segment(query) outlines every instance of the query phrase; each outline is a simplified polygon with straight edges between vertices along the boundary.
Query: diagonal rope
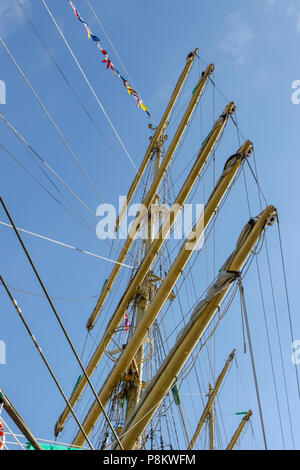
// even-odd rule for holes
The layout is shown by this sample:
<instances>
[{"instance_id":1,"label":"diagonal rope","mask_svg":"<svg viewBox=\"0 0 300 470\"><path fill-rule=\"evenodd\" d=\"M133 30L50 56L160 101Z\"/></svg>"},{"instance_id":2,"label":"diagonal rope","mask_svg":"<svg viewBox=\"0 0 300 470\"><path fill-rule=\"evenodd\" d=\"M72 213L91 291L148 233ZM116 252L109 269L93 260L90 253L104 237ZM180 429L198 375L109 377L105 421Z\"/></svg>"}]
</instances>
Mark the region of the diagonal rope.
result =
<instances>
[{"instance_id":1,"label":"diagonal rope","mask_svg":"<svg viewBox=\"0 0 300 470\"><path fill-rule=\"evenodd\" d=\"M18 4L24 15L28 21L32 29L50 58L54 64L64 80L81 107L87 115L101 137L105 142L126 170L129 172L127 167L119 156L110 142L105 136L97 123L90 113L78 94L65 74L62 69L57 62L54 56L51 52L46 43L38 31L36 27L33 23L28 13L24 8L20 1L21 0L17 0Z\"/></svg>"},{"instance_id":2,"label":"diagonal rope","mask_svg":"<svg viewBox=\"0 0 300 470\"><path fill-rule=\"evenodd\" d=\"M24 170L41 188L61 206L73 217L82 225L93 233L94 233L94 229L79 213L68 200L59 190L57 187L49 177L42 169L39 164L37 164L43 173L55 188L61 195L66 202L72 207L73 211L70 209L51 192L20 162L7 148L0 143L0 147Z\"/></svg>"},{"instance_id":3,"label":"diagonal rope","mask_svg":"<svg viewBox=\"0 0 300 470\"><path fill-rule=\"evenodd\" d=\"M91 186L101 200L104 202L104 200L84 168L81 163L79 159L70 146L68 142L58 127L56 123L48 111L36 92L32 86L22 70L18 64L2 38L0 36L0 41L9 56L17 68L19 72L28 86L32 92L48 118L61 138L64 144L67 148L78 165Z\"/></svg>"},{"instance_id":4,"label":"diagonal rope","mask_svg":"<svg viewBox=\"0 0 300 470\"><path fill-rule=\"evenodd\" d=\"M23 315L21 310L18 306L16 300L14 299L1 274L0 275L0 280L17 312L23 323L27 331L44 362L53 379L65 401L81 431L84 434L91 449L94 450L94 448L85 432L68 400L61 387L45 356L35 337L32 333Z\"/></svg>"},{"instance_id":5,"label":"diagonal rope","mask_svg":"<svg viewBox=\"0 0 300 470\"><path fill-rule=\"evenodd\" d=\"M238 283L240 291L241 304L243 308L243 312L245 321L248 340L251 359L252 368L255 385L256 392L261 424L265 449L268 450L265 429L262 408L259 390L257 377L254 357L252 345L252 341L251 336L249 324L245 299L244 290L241 279L240 279Z\"/></svg>"},{"instance_id":6,"label":"diagonal rope","mask_svg":"<svg viewBox=\"0 0 300 470\"><path fill-rule=\"evenodd\" d=\"M266 311L261 278L259 266L257 256L255 257L258 276L260 291L262 305L265 325L268 345L270 361L271 365L273 380L274 387L276 399L278 413L283 445L284 450L285 448L285 443L281 415L279 401L277 386L275 376L275 372L272 352L271 349L271 345L267 320ZM289 403L286 387L286 382L285 384L285 388L287 401L289 418L292 436L293 438L293 433L291 419ZM278 332L278 327L276 310L275 308L276 319L277 330ZM280 352L281 350L281 346L280 337L279 340ZM284 369L283 371L284 379L285 379ZM282 357L282 351L281 353L281 359ZM275 303L274 306L275 307Z\"/></svg>"},{"instance_id":7,"label":"diagonal rope","mask_svg":"<svg viewBox=\"0 0 300 470\"><path fill-rule=\"evenodd\" d=\"M287 306L288 310L289 321L290 331L292 342L293 344L294 340L293 326L292 322L290 304L288 290L287 284L287 280L283 250L282 240L278 214L277 215L277 224L279 241L280 245L281 259L283 272L285 289ZM300 389L298 371L296 363L295 366L295 371L299 397L300 399Z\"/></svg>"},{"instance_id":8,"label":"diagonal rope","mask_svg":"<svg viewBox=\"0 0 300 470\"><path fill-rule=\"evenodd\" d=\"M0 112L0 117L3 121L10 129L24 147L30 150L39 160L63 185L80 203L82 205L87 209L90 214L94 218L98 221L98 219L90 208L77 196L67 184L52 168L40 155L26 140L13 126Z\"/></svg>"},{"instance_id":9,"label":"diagonal rope","mask_svg":"<svg viewBox=\"0 0 300 470\"><path fill-rule=\"evenodd\" d=\"M65 44L66 45L74 60L85 80L87 84L95 98L99 106L104 114L112 129L121 145L130 161L137 173L140 173L125 146L120 137L112 122L107 114L95 91L78 61L74 53L64 35L47 5L45 0L41 0L45 7L49 15L56 27Z\"/></svg>"},{"instance_id":10,"label":"diagonal rope","mask_svg":"<svg viewBox=\"0 0 300 470\"><path fill-rule=\"evenodd\" d=\"M50 242L55 244L69 248L81 253L85 254L116 264L132 269L134 269L132 266L122 263L119 262L111 259L80 248L55 240L27 230L20 228L17 227L17 230L22 232L33 236ZM5 226L11 228L15 228L11 225L0 221L0 225Z\"/></svg>"},{"instance_id":11,"label":"diagonal rope","mask_svg":"<svg viewBox=\"0 0 300 470\"><path fill-rule=\"evenodd\" d=\"M86 0L87 3L89 7L96 19L101 29L105 35L116 56L118 59L123 69L127 75L137 91L139 91L138 90L135 85L133 80L130 75L126 67L118 53L113 44L108 34L105 30L97 14L94 9L89 0Z\"/></svg>"},{"instance_id":12,"label":"diagonal rope","mask_svg":"<svg viewBox=\"0 0 300 470\"><path fill-rule=\"evenodd\" d=\"M30 264L45 294L53 312L67 341L91 389L101 410L107 421L121 449L123 449L122 445L116 432L108 417L104 407L100 401L96 391L92 384L90 379L88 375L66 330L59 316L51 299L37 270L21 237L1 196L0 197L0 202L4 210L14 229L16 235ZM84 433L85 439L87 435Z\"/></svg>"}]
</instances>

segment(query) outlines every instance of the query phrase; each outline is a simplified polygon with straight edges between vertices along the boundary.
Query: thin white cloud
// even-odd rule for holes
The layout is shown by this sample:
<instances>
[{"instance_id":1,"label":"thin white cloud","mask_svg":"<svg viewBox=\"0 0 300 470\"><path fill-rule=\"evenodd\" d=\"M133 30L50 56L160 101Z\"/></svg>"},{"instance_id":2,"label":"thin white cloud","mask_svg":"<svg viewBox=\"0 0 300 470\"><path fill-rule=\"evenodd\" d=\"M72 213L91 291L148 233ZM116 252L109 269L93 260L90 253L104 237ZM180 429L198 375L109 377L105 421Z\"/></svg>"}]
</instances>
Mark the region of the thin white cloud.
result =
<instances>
[{"instance_id":1,"label":"thin white cloud","mask_svg":"<svg viewBox=\"0 0 300 470\"><path fill-rule=\"evenodd\" d=\"M286 17L291 18L294 22L296 31L300 33L300 10L299 1L297 0L267 0L270 5L275 3L276 1L276 6L275 11L277 11L277 13L281 15L285 15Z\"/></svg>"},{"instance_id":2,"label":"thin white cloud","mask_svg":"<svg viewBox=\"0 0 300 470\"><path fill-rule=\"evenodd\" d=\"M227 17L228 29L229 30L222 43L221 46L224 52L225 52L233 57L238 65L243 65L245 61L247 53L247 49L250 44L252 40L254 35L251 29L239 12L234 12Z\"/></svg>"},{"instance_id":3,"label":"thin white cloud","mask_svg":"<svg viewBox=\"0 0 300 470\"><path fill-rule=\"evenodd\" d=\"M2 37L3 37L16 30L25 19L22 11L16 1L8 0L0 0L0 33ZM30 0L22 0L21 2L28 10L30 7Z\"/></svg>"}]
</instances>

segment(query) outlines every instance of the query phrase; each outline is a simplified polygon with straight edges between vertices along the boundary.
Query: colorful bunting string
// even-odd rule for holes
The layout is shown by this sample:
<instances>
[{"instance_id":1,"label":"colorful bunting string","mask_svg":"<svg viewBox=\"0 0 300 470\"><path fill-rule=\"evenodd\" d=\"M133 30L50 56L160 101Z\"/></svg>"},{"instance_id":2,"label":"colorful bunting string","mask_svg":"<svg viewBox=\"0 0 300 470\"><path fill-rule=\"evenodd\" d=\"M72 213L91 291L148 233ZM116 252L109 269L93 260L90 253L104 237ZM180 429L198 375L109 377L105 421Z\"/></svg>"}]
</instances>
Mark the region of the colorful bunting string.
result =
<instances>
[{"instance_id":1,"label":"colorful bunting string","mask_svg":"<svg viewBox=\"0 0 300 470\"><path fill-rule=\"evenodd\" d=\"M85 28L88 36L88 39L93 41L97 46L104 56L104 60L102 62L106 65L106 69L111 69L115 76L119 77L122 81L127 90L128 94L133 96L137 103L137 107L141 107L142 110L146 112L149 117L151 117L150 113L148 112L148 108L144 105L143 101L139 98L138 94L130 85L126 78L123 77L119 72L110 59L106 50L101 46L99 38L91 32L87 22L83 20L71 0L67 0L73 10L74 14Z\"/></svg>"},{"instance_id":2,"label":"colorful bunting string","mask_svg":"<svg viewBox=\"0 0 300 470\"><path fill-rule=\"evenodd\" d=\"M131 324L128 316L126 312L124 316L125 320L125 328L127 333L128 333L130 325Z\"/></svg>"}]
</instances>

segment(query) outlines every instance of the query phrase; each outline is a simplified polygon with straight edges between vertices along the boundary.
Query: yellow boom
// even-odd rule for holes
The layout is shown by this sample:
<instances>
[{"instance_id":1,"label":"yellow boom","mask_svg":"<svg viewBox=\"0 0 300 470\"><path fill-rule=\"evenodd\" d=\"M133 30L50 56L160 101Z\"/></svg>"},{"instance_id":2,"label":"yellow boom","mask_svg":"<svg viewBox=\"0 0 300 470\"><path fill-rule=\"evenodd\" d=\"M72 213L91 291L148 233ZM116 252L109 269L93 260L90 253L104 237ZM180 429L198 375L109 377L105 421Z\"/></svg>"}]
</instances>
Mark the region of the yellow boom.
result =
<instances>
[{"instance_id":1,"label":"yellow boom","mask_svg":"<svg viewBox=\"0 0 300 470\"><path fill-rule=\"evenodd\" d=\"M265 210L254 219L250 220L241 233L234 251L224 264L219 273L217 280L209 290L205 299L199 303L192 314L189 322L179 334L176 342L157 372L144 392L136 409L125 425L120 436L121 441L124 449L128 450L133 448L142 432L143 432L165 396L169 391L196 345L203 335L229 289L233 281L238 278L239 273L251 253L251 251L259 239L267 224L273 222L275 215L275 210L274 206L267 206Z\"/></svg>"},{"instance_id":2,"label":"yellow boom","mask_svg":"<svg viewBox=\"0 0 300 470\"><path fill-rule=\"evenodd\" d=\"M198 154L197 159L175 201L170 211L169 216L161 229L159 234L153 243L150 249L147 253L133 279L127 288L109 322L105 332L86 369L88 375L91 376L99 363L109 343L111 334L117 329L129 304L136 292L138 287L143 281L155 257L161 248L167 236L174 224L185 202L200 174L208 158L227 122L230 115L234 112L235 108L234 103L230 103L224 110L222 114L215 124L209 136L203 144ZM74 391L70 399L72 406L76 403L85 387L87 383L87 379L83 376ZM56 435L62 430L65 422L70 413L69 409L67 406L56 424Z\"/></svg>"},{"instance_id":3,"label":"yellow boom","mask_svg":"<svg viewBox=\"0 0 300 470\"><path fill-rule=\"evenodd\" d=\"M195 226L189 236L184 243L179 253L162 284L129 342L108 377L98 395L101 402L104 406L107 402L112 391L121 379L121 375L128 367L133 358L163 306L193 253L205 231L217 208L224 196L229 186L240 167L242 162L252 151L252 144L248 140L238 151L238 153L229 158L226 163L224 170L215 188ZM83 426L87 434L91 432L101 413L98 403L94 402L89 411L84 421ZM81 432L79 432L72 443L79 446L83 445L85 439Z\"/></svg>"},{"instance_id":4,"label":"yellow boom","mask_svg":"<svg viewBox=\"0 0 300 470\"><path fill-rule=\"evenodd\" d=\"M143 202L143 209L148 210L162 181L164 176L186 127L198 102L208 78L212 74L214 67L211 63L202 75L202 76L197 85L186 111L181 121L174 137L156 176ZM99 297L95 308L87 323L87 327L90 331L93 327L96 319L105 301L120 270L121 265L124 261L132 244L139 229L139 220L146 215L142 212L136 219L127 238L117 261L120 263L115 265Z\"/></svg>"}]
</instances>

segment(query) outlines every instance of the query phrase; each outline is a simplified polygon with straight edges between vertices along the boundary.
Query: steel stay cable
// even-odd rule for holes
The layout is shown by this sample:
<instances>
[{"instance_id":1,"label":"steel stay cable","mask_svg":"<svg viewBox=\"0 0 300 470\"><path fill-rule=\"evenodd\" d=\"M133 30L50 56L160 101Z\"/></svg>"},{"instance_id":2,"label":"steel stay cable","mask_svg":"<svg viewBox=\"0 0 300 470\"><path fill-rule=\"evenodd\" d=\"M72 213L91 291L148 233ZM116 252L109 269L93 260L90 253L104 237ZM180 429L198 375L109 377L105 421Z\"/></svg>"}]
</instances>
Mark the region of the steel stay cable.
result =
<instances>
[{"instance_id":1,"label":"steel stay cable","mask_svg":"<svg viewBox=\"0 0 300 470\"><path fill-rule=\"evenodd\" d=\"M31 151L48 169L65 187L88 211L97 221L98 219L92 211L87 205L86 203L79 198L65 182L52 168L40 155L13 126L9 120L5 118L5 116L0 113L0 117L3 121L10 129L24 147Z\"/></svg>"},{"instance_id":2,"label":"steel stay cable","mask_svg":"<svg viewBox=\"0 0 300 470\"><path fill-rule=\"evenodd\" d=\"M16 0L25 17L26 17L34 32L42 44L47 53L58 70L78 102L87 115L94 126L97 130L99 134L110 148L114 154L127 171L129 171L127 167L117 153L109 141L102 132L100 128L77 93L76 91L67 77L60 66L59 66L50 50L35 26L32 21L28 13L21 4L20 0Z\"/></svg>"},{"instance_id":3,"label":"steel stay cable","mask_svg":"<svg viewBox=\"0 0 300 470\"><path fill-rule=\"evenodd\" d=\"M30 152L32 152L49 170L64 186L88 211L95 220L99 221L98 217L91 210L84 201L82 201L79 197L51 167L41 156L26 140L13 126L0 112L0 117L3 121L11 130L24 147L26 151L41 170L42 172L59 193L71 206L76 213L78 213L77 211L67 199L51 179L40 167L34 159ZM114 239L111 244L104 239L101 240L111 248L117 251L113 246ZM66 207L53 195L49 192L51 196L69 212L71 211ZM84 222L94 234L94 229L83 219ZM18 164L22 166L27 173L28 173L35 179L28 170L25 169L22 164L18 162ZM17 160L12 154L5 149L13 159ZM78 218L74 214L70 214L73 215L78 221ZM117 240L119 245L121 245L121 241ZM42 186L48 193L48 190ZM127 255L131 256L131 252ZM82 218L81 214L78 216Z\"/></svg>"},{"instance_id":4,"label":"steel stay cable","mask_svg":"<svg viewBox=\"0 0 300 470\"><path fill-rule=\"evenodd\" d=\"M266 241L266 249L271 287L276 324L281 357L282 368L288 409L289 413L289 418L293 443L294 446L294 441L292 425L289 404L287 388L286 381L283 364L283 359L281 349L280 335L278 325L277 314L273 284L268 251L267 244L267 239ZM290 331L292 342L294 341L294 337L290 306L289 301L287 283L285 267L284 262L282 242L280 232L278 211L276 210L277 227L278 229L281 258L283 270L284 281L289 321ZM254 151L254 162L255 174L249 164L251 171L257 185L260 207L262 207L261 196L266 200L260 186L258 179L258 174L255 155ZM295 363L295 370L299 399L300 397L300 391L299 378L297 366Z\"/></svg>"},{"instance_id":5,"label":"steel stay cable","mask_svg":"<svg viewBox=\"0 0 300 470\"><path fill-rule=\"evenodd\" d=\"M268 346L270 359L273 378L277 407L278 413L281 432L283 444L284 450L285 448L285 443L283 429L280 409L278 393L276 381L275 376L275 372L273 359L270 340L266 314L265 303L263 295L263 291L260 272L259 267L257 256L254 258L256 259L256 263L260 290L262 305L264 315L264 319L266 330ZM291 419L289 406L288 395L287 397L288 410L290 422L291 425Z\"/></svg>"},{"instance_id":6,"label":"steel stay cable","mask_svg":"<svg viewBox=\"0 0 300 470\"><path fill-rule=\"evenodd\" d=\"M82 433L84 433L86 439L91 449L94 450L94 448L85 432L74 411L62 389L45 356L43 352L36 339L32 333L25 319L22 314L21 310L18 306L17 303L11 294L1 274L0 275L0 280L6 291L17 312L21 319L26 329L32 340L43 360L54 381L57 386L67 405L70 410Z\"/></svg>"},{"instance_id":7,"label":"steel stay cable","mask_svg":"<svg viewBox=\"0 0 300 470\"><path fill-rule=\"evenodd\" d=\"M0 202L5 212L13 227L17 237L35 274L45 294L53 312L68 343L71 348L74 355L94 395L96 400L108 422L116 439L122 449L121 443L119 443L119 439L111 423L101 402L100 401L96 391L92 384L90 379L87 373L69 336L60 318L50 297L38 272L18 231L3 200L0 195Z\"/></svg>"},{"instance_id":8,"label":"steel stay cable","mask_svg":"<svg viewBox=\"0 0 300 470\"><path fill-rule=\"evenodd\" d=\"M270 338L265 305L261 277L258 260L257 256L255 256L258 279L260 289L260 293L264 318L269 354L271 366L274 387L277 407L278 415L280 426L283 445L285 450L285 444L282 421L281 416L279 400L275 374L274 364L272 355ZM288 412L290 425L293 444L294 446L294 441L290 410L288 395L286 386L286 382L284 370L283 365L282 355L280 337L278 327L277 314L275 306L274 292L273 294L273 300L275 311L275 317L276 321L278 338L280 350L281 359L283 375L284 380ZM247 187L246 176L244 170L243 172L244 180L246 197L248 206L249 215L251 218L251 213L249 195ZM266 249L268 254L267 246L267 242L265 234L264 235L262 244L265 243ZM244 328L244 318L242 305L241 304L242 314L242 323ZM269 273L270 275L272 292L273 292L272 279L271 280L270 266L269 268ZM259 193L260 210L262 210L261 198ZM256 164L254 159L255 167L256 173L257 171ZM259 251L263 248L261 247Z\"/></svg>"},{"instance_id":9,"label":"steel stay cable","mask_svg":"<svg viewBox=\"0 0 300 470\"><path fill-rule=\"evenodd\" d=\"M241 279L239 279L238 284L240 291L241 305L242 303L247 334L250 353L251 358L252 368L255 385L256 392L261 424L265 449L268 450L264 422L259 390L257 378L256 369L253 351L251 335L250 330L248 318L246 305L243 285Z\"/></svg>"},{"instance_id":10,"label":"steel stay cable","mask_svg":"<svg viewBox=\"0 0 300 470\"><path fill-rule=\"evenodd\" d=\"M126 67L123 62L115 48L110 38L104 28L99 18L89 0L86 0L87 3L89 7L96 19L99 25L109 42L109 43L117 57L123 69L132 83L132 84L135 88L137 92L138 90L136 86L135 86L134 82L126 68Z\"/></svg>"},{"instance_id":11,"label":"steel stay cable","mask_svg":"<svg viewBox=\"0 0 300 470\"><path fill-rule=\"evenodd\" d=\"M66 202L70 204L73 209L75 213L70 209L51 192L20 162L7 148L0 143L1 148L29 175L50 197L64 209L81 224L86 228L94 233L94 229L89 224L78 212L63 194L59 190L46 173L42 169L39 164L37 164L40 169L47 178L55 188L61 195ZM78 215L77 217L76 212Z\"/></svg>"},{"instance_id":12,"label":"steel stay cable","mask_svg":"<svg viewBox=\"0 0 300 470\"><path fill-rule=\"evenodd\" d=\"M14 444L19 445L23 451L25 448L23 444L22 444L18 438L18 437L11 429L5 420L1 416L1 421L2 421L4 426L7 428L8 432L6 430L6 434L10 434L15 440ZM14 443L9 443L11 444L13 444ZM8 442L6 442L7 443L8 445Z\"/></svg>"},{"instance_id":13,"label":"steel stay cable","mask_svg":"<svg viewBox=\"0 0 300 470\"><path fill-rule=\"evenodd\" d=\"M122 141L120 137L107 114L94 89L88 79L85 73L79 63L76 57L64 35L51 12L46 3L45 0L41 0L45 7L49 15L56 27L59 33L68 49L72 56L81 73L89 87L97 102L104 114L112 129L121 145L137 173L140 173L133 161L130 155Z\"/></svg>"},{"instance_id":14,"label":"steel stay cable","mask_svg":"<svg viewBox=\"0 0 300 470\"><path fill-rule=\"evenodd\" d=\"M278 212L277 215L277 225L279 241L280 245L281 259L284 278L284 282L286 295L286 299L288 310L289 322L291 338L293 343L294 343L294 337L292 321L291 314L290 303L289 299L287 281L285 265L282 241L280 228ZM298 388L299 399L300 397L300 386L297 365L295 362L295 371Z\"/></svg>"},{"instance_id":15,"label":"steel stay cable","mask_svg":"<svg viewBox=\"0 0 300 470\"><path fill-rule=\"evenodd\" d=\"M89 300L98 297L98 295L92 295L94 296L82 297L52 297L52 299L62 301L70 301ZM14 291L28 295L35 296L33 297L47 298L44 295L21 289L17 288L13 286L8 285L9 288ZM1 282L0 284L1 286Z\"/></svg>"},{"instance_id":16,"label":"steel stay cable","mask_svg":"<svg viewBox=\"0 0 300 470\"><path fill-rule=\"evenodd\" d=\"M50 114L34 89L27 78L22 70L14 58L12 54L1 37L0 36L0 41L11 59L14 63L24 80L32 92L48 118L61 138L63 142L80 168L87 180L98 196L103 202L104 200L101 195L92 181L85 170L80 161L72 149L64 136L61 132L56 123Z\"/></svg>"}]
</instances>

